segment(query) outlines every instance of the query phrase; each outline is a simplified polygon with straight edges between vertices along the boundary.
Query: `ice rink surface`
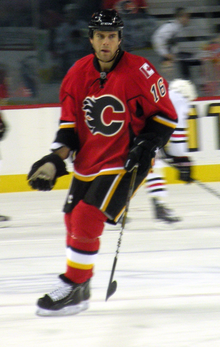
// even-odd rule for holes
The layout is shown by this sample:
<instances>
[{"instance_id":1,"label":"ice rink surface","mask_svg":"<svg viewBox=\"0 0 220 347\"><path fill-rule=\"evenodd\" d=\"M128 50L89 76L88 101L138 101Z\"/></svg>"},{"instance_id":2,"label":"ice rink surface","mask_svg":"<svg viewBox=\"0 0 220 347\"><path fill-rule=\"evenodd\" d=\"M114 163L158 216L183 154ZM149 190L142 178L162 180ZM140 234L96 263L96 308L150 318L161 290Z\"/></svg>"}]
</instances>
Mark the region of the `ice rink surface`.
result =
<instances>
[{"instance_id":1,"label":"ice rink surface","mask_svg":"<svg viewBox=\"0 0 220 347\"><path fill-rule=\"evenodd\" d=\"M117 292L105 303L105 297L120 230L120 226L107 226L101 239L101 247L95 268L95 275L92 281L92 296L89 310L83 312L75 316L61 317L39 317L35 315L35 303L40 296L51 291L56 284L57 275L65 271L65 231L61 209L66 195L66 191L12 193L0 194L1 214L9 215L12 219L9 227L0 229L0 262L1 266L0 289L0 347L42 347L46 346L55 347L179 347L220 347L220 199L195 184L187 185L169 185L168 203L183 220L176 228L158 229L153 220L150 200L143 186L130 203L129 221L124 232L114 279L118 282ZM220 193L220 182L206 184Z\"/></svg>"}]
</instances>

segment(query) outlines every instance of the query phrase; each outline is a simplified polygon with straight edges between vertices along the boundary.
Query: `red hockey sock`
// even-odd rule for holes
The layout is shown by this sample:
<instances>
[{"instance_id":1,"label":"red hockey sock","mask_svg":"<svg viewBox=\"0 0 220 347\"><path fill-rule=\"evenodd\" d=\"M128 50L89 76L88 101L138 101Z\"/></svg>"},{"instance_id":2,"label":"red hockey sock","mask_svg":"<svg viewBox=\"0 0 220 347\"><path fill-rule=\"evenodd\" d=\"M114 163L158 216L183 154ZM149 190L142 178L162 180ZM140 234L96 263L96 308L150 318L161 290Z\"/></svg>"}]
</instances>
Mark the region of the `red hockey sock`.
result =
<instances>
[{"instance_id":1,"label":"red hockey sock","mask_svg":"<svg viewBox=\"0 0 220 347\"><path fill-rule=\"evenodd\" d=\"M99 237L102 233L104 228L104 223L108 218L96 207L85 203L81 200L71 213L65 214L65 221L67 229L67 267L65 276L75 283L82 283L92 277L93 273L93 268L96 256L98 252L100 243L99 241Z\"/></svg>"}]
</instances>

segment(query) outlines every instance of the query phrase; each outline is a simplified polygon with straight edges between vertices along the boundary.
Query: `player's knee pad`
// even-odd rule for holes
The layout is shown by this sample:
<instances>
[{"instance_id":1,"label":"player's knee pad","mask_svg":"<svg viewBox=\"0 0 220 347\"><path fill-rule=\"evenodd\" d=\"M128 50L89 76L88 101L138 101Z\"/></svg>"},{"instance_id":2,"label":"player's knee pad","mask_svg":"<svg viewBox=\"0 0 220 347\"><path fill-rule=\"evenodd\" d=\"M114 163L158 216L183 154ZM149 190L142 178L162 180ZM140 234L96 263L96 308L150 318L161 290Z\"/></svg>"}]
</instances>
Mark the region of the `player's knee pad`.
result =
<instances>
[{"instance_id":1,"label":"player's knee pad","mask_svg":"<svg viewBox=\"0 0 220 347\"><path fill-rule=\"evenodd\" d=\"M104 223L108 218L97 208L95 206L86 204L82 199L75 207L71 212L65 215L65 220L68 232L72 235L70 236L80 242L87 243L93 242L102 234L104 227Z\"/></svg>"}]
</instances>

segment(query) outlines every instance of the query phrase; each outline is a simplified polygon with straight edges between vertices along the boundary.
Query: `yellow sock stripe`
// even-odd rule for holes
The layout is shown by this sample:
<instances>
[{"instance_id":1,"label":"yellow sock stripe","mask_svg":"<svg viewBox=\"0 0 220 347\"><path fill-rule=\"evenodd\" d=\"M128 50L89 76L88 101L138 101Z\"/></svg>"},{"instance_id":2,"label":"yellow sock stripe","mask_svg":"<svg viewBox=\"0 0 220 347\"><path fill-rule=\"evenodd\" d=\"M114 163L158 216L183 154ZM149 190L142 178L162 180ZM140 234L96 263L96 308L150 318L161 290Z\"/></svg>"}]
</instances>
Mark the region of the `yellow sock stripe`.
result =
<instances>
[{"instance_id":1,"label":"yellow sock stripe","mask_svg":"<svg viewBox=\"0 0 220 347\"><path fill-rule=\"evenodd\" d=\"M81 270L90 270L92 269L94 264L82 264L74 262L68 259L67 260L67 265L71 267L72 268L80 269Z\"/></svg>"}]
</instances>

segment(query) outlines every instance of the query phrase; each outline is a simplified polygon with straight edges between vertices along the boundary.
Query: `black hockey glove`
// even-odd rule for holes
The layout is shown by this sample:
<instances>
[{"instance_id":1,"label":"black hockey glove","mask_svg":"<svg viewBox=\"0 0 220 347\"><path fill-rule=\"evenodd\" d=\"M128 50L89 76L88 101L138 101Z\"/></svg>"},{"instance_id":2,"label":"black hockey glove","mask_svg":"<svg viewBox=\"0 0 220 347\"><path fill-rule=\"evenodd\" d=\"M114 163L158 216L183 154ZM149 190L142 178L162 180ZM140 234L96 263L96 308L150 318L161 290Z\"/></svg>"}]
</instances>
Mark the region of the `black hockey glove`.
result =
<instances>
[{"instance_id":1,"label":"black hockey glove","mask_svg":"<svg viewBox=\"0 0 220 347\"><path fill-rule=\"evenodd\" d=\"M138 164L138 173L141 174L145 172L147 173L148 172L152 165L152 160L155 156L155 152L158 147L160 147L160 142L161 142L159 137L155 136L155 134L142 134L144 135L140 135L134 139L134 144L132 148L130 149L127 160L126 161L124 167L128 172L132 171L137 164Z\"/></svg>"},{"instance_id":2,"label":"black hockey glove","mask_svg":"<svg viewBox=\"0 0 220 347\"><path fill-rule=\"evenodd\" d=\"M173 157L172 160L173 160L172 164L179 172L179 180L189 183L193 181L193 178L191 178L191 171L192 163L189 159L188 157Z\"/></svg>"},{"instance_id":3,"label":"black hockey glove","mask_svg":"<svg viewBox=\"0 0 220 347\"><path fill-rule=\"evenodd\" d=\"M47 191L52 189L55 183L57 178L68 174L64 161L56 154L52 153L50 154L45 156L41 159L33 164L30 171L28 175L28 181L30 185L33 189L35 189L43 191Z\"/></svg>"}]
</instances>

